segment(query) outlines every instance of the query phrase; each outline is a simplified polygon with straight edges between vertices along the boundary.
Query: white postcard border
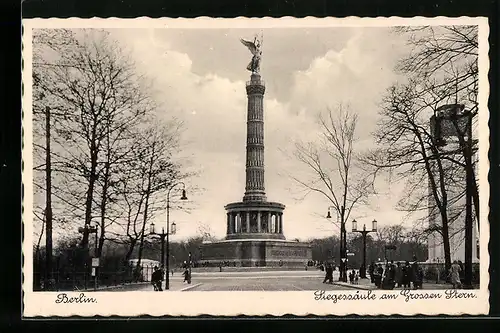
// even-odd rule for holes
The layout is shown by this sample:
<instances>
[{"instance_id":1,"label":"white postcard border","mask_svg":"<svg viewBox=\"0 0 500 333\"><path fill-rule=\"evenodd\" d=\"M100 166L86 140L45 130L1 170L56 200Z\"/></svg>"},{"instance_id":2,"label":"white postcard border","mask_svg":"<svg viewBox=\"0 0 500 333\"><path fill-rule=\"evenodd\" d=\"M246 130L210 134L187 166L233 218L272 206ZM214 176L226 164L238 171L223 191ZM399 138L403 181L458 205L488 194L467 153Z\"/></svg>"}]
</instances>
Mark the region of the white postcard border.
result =
<instances>
[{"instance_id":1,"label":"white postcard border","mask_svg":"<svg viewBox=\"0 0 500 333\"><path fill-rule=\"evenodd\" d=\"M488 105L489 88L488 77L489 64L488 51L489 20L480 17L472 18L465 17L451 18L440 17L434 18L417 17L413 18L390 17L386 18L316 18L310 17L298 19L290 17L278 18L243 18L227 19L202 17L194 19L153 19L144 17L135 19L101 18L83 19L76 18L62 19L23 19L24 34L23 39L23 150L22 155L24 166L22 178L24 198L23 205L24 238L23 245L24 262L23 269L24 316L109 316L168 315L177 316L218 315L232 316L239 315L321 315L389 315L393 314L408 315L469 314L473 315L486 314L489 310L489 254L488 250L489 234L489 190L488 175L489 167L488 152L489 148ZM58 292L33 292L32 262L33 227L32 142L31 53L32 47L31 42L32 28L150 28L215 29L220 28L249 29L272 28L362 27L396 26L401 25L479 25L479 97L480 105L479 112L480 156L478 169L481 213L480 240L480 289L464 291L476 297L465 299L446 299L445 291L420 290L411 292L415 294L442 294L440 299L405 301L404 295L395 300L337 300L316 300L314 291L282 292L170 292L157 293L139 292L89 292L84 294L97 301L88 303L56 304ZM326 291L324 295L366 295L367 291L353 289L340 291ZM376 296L399 294L399 291L376 290L370 293ZM71 292L67 296L78 297L81 292Z\"/></svg>"}]
</instances>

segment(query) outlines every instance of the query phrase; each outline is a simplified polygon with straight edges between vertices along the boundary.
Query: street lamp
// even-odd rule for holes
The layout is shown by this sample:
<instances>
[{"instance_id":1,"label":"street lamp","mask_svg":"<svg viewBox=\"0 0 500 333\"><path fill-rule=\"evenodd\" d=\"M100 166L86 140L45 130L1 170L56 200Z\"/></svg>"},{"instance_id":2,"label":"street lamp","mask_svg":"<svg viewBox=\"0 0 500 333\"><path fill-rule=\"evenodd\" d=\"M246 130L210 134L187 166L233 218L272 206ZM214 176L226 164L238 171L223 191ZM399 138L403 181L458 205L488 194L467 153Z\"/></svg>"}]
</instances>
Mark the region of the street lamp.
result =
<instances>
[{"instance_id":1,"label":"street lamp","mask_svg":"<svg viewBox=\"0 0 500 333\"><path fill-rule=\"evenodd\" d=\"M159 233L155 232L155 224L151 222L150 229L150 235L158 235L161 241L161 266L163 267L165 264L165 239L168 235L169 234L175 234L176 230L176 225L174 221L171 226L170 231L165 232L165 230L163 227L161 233ZM166 278L167 280L169 276L169 272L167 270L166 274ZM167 290L169 286L168 282L167 281L166 288ZM167 242L167 248L168 246L168 240Z\"/></svg>"},{"instance_id":2,"label":"street lamp","mask_svg":"<svg viewBox=\"0 0 500 333\"><path fill-rule=\"evenodd\" d=\"M171 192L176 186L181 185L183 186L181 198L179 199L183 200L187 200L185 185L183 182L179 182L172 184L169 188L167 194L167 213L166 211L167 218L166 216L167 222L166 243L167 250L166 248L166 272L167 270L166 279L166 285L165 290L169 290L169 271L170 273L169 264L169 229L170 221L169 223L170 205L170 194ZM172 227L175 228L175 224L173 224ZM163 250L162 253L163 255Z\"/></svg>"},{"instance_id":3,"label":"street lamp","mask_svg":"<svg viewBox=\"0 0 500 333\"><path fill-rule=\"evenodd\" d=\"M341 219L340 224L340 263L339 281L347 282L346 265L347 256L346 255L347 244L346 239L346 230L345 226L344 217L345 213L344 206L340 206L340 215ZM327 213L326 218L331 218L331 209L337 209L337 206L329 206ZM337 211L337 224L339 218L338 209Z\"/></svg>"},{"instance_id":4,"label":"street lamp","mask_svg":"<svg viewBox=\"0 0 500 333\"><path fill-rule=\"evenodd\" d=\"M366 236L371 232L376 232L377 230L377 221L374 219L372 222L372 230L366 230L366 226L364 223L363 228L363 230L358 230L357 227L357 221L354 219L352 222L352 232L357 232L362 234L363 242L363 264L361 268L360 269L360 278L366 278Z\"/></svg>"}]
</instances>

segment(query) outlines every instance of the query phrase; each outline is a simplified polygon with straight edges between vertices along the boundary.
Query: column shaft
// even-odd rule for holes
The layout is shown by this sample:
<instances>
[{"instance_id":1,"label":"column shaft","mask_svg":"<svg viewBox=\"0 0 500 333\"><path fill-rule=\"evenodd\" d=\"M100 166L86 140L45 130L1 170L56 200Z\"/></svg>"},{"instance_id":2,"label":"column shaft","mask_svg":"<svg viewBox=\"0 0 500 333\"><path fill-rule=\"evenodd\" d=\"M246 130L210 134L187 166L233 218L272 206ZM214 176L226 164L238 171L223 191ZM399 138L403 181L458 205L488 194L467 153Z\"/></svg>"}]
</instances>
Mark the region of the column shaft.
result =
<instances>
[{"instance_id":1,"label":"column shaft","mask_svg":"<svg viewBox=\"0 0 500 333\"><path fill-rule=\"evenodd\" d=\"M249 233L250 233L250 212L247 211L246 214L246 232Z\"/></svg>"},{"instance_id":2,"label":"column shaft","mask_svg":"<svg viewBox=\"0 0 500 333\"><path fill-rule=\"evenodd\" d=\"M268 212L268 219L267 228L266 232L270 233L271 229L272 217L272 213L270 212Z\"/></svg>"},{"instance_id":3,"label":"column shaft","mask_svg":"<svg viewBox=\"0 0 500 333\"><path fill-rule=\"evenodd\" d=\"M258 211L257 214L257 232L260 233L261 233L261 211Z\"/></svg>"}]
</instances>

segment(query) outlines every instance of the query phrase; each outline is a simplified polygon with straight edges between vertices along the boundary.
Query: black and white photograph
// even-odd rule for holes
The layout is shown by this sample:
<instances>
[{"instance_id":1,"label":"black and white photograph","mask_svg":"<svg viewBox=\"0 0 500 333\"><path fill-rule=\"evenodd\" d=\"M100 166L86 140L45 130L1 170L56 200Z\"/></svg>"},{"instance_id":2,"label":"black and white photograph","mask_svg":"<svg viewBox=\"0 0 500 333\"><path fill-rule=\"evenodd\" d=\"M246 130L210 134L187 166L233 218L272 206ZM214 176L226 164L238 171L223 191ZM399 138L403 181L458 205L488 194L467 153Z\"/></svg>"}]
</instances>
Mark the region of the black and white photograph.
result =
<instances>
[{"instance_id":1,"label":"black and white photograph","mask_svg":"<svg viewBox=\"0 0 500 333\"><path fill-rule=\"evenodd\" d=\"M231 19L24 19L23 74L24 293L25 315L150 315L327 314L480 314L488 312L488 85L488 22L485 18L461 18Z\"/></svg>"}]
</instances>

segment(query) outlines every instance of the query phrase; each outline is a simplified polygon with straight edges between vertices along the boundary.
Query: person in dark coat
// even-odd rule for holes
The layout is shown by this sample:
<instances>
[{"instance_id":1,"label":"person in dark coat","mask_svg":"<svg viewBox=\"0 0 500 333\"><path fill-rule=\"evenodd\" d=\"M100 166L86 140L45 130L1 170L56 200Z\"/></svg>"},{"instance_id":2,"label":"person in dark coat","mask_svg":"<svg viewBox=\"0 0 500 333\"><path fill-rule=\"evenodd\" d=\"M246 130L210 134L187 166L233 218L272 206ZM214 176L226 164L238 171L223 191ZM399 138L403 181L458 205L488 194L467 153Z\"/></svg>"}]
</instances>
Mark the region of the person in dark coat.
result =
<instances>
[{"instance_id":1,"label":"person in dark coat","mask_svg":"<svg viewBox=\"0 0 500 333\"><path fill-rule=\"evenodd\" d=\"M389 282L390 276L391 264L388 262L386 262L385 270L383 276L382 274L381 288L384 289L391 289L389 288L390 280Z\"/></svg>"},{"instance_id":2,"label":"person in dark coat","mask_svg":"<svg viewBox=\"0 0 500 333\"><path fill-rule=\"evenodd\" d=\"M183 273L184 278L183 282L189 284L190 282L190 278L189 269L187 268L186 267Z\"/></svg>"},{"instance_id":3,"label":"person in dark coat","mask_svg":"<svg viewBox=\"0 0 500 333\"><path fill-rule=\"evenodd\" d=\"M409 261L406 261L404 266L402 268L402 280L403 288L408 289L406 288L410 288L411 276L411 267L409 263Z\"/></svg>"},{"instance_id":4,"label":"person in dark coat","mask_svg":"<svg viewBox=\"0 0 500 333\"><path fill-rule=\"evenodd\" d=\"M158 269L158 267L155 267L151 277L151 281L155 291L162 291L162 286L161 286L163 278L162 274L162 270Z\"/></svg>"},{"instance_id":5,"label":"person in dark coat","mask_svg":"<svg viewBox=\"0 0 500 333\"><path fill-rule=\"evenodd\" d=\"M333 266L329 263L327 263L326 266L325 270L326 272L325 277L323 281L323 283L327 283L332 284L333 282Z\"/></svg>"},{"instance_id":6,"label":"person in dark coat","mask_svg":"<svg viewBox=\"0 0 500 333\"><path fill-rule=\"evenodd\" d=\"M354 284L355 272L356 271L352 270L349 275L349 280L351 284Z\"/></svg>"},{"instance_id":7,"label":"person in dark coat","mask_svg":"<svg viewBox=\"0 0 500 333\"><path fill-rule=\"evenodd\" d=\"M387 266L385 272L385 274L383 282L383 289L387 289L390 290L394 289L395 284L396 268L393 261L391 261Z\"/></svg>"},{"instance_id":8,"label":"person in dark coat","mask_svg":"<svg viewBox=\"0 0 500 333\"><path fill-rule=\"evenodd\" d=\"M395 274L395 287L401 288L403 283L402 281L403 277L403 273L402 269L403 269L400 262L398 262L396 263Z\"/></svg>"},{"instance_id":9,"label":"person in dark coat","mask_svg":"<svg viewBox=\"0 0 500 333\"><path fill-rule=\"evenodd\" d=\"M418 264L418 262L416 256L413 256L413 262L411 268L412 275L413 289L422 289L423 279L423 270Z\"/></svg>"},{"instance_id":10,"label":"person in dark coat","mask_svg":"<svg viewBox=\"0 0 500 333\"><path fill-rule=\"evenodd\" d=\"M373 261L372 261L370 265L369 266L369 272L371 283L375 283L374 276L375 265Z\"/></svg>"},{"instance_id":11,"label":"person in dark coat","mask_svg":"<svg viewBox=\"0 0 500 333\"><path fill-rule=\"evenodd\" d=\"M384 271L384 270L381 264L378 264L374 272L375 286L376 284L377 288L381 288L382 286L382 279Z\"/></svg>"}]
</instances>

